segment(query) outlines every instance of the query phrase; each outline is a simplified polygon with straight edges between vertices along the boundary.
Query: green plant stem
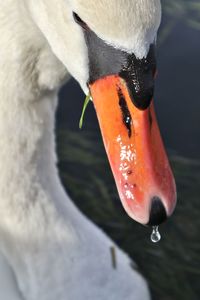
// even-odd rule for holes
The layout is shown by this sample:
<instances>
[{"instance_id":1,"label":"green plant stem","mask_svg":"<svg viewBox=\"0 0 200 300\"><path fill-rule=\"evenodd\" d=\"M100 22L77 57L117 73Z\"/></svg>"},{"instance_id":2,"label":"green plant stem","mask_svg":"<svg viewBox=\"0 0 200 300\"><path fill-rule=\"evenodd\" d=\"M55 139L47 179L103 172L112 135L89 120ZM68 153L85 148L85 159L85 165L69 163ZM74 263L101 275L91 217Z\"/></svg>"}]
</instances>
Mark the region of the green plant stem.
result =
<instances>
[{"instance_id":1,"label":"green plant stem","mask_svg":"<svg viewBox=\"0 0 200 300\"><path fill-rule=\"evenodd\" d=\"M90 92L86 97L84 103L80 119L79 124L79 128L82 129L84 118L85 112L90 100L91 100L91 97Z\"/></svg>"}]
</instances>

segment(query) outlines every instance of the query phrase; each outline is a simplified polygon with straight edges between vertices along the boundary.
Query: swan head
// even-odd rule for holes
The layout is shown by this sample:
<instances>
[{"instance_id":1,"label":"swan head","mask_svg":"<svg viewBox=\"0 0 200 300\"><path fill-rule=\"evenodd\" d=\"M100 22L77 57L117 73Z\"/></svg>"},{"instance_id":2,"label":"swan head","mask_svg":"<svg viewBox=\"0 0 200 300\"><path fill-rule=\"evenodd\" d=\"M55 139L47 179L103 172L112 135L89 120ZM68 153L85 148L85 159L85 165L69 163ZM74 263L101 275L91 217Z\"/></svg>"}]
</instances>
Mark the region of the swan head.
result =
<instances>
[{"instance_id":1,"label":"swan head","mask_svg":"<svg viewBox=\"0 0 200 300\"><path fill-rule=\"evenodd\" d=\"M146 56L149 50L150 45L155 42L158 28L160 24L161 16L161 11L160 0L125 0L110 0L112 1L102 0L97 1L89 0L37 0L37 4L35 0L24 0L24 1L30 12L32 18L44 35L55 54L66 67L72 76L78 81L85 93L88 93L87 83L89 76L88 48L86 42L83 28L76 21L74 17L74 13L83 20L95 34L107 44L112 46L117 49L125 50L128 53L134 53L138 59Z\"/></svg>"},{"instance_id":2,"label":"swan head","mask_svg":"<svg viewBox=\"0 0 200 300\"><path fill-rule=\"evenodd\" d=\"M171 215L174 209L176 201L176 192L175 183L163 145L156 120L152 98L153 94L154 80L156 72L155 49L155 43L161 16L160 0L101 0L97 1L89 0L36 0L25 0L32 18L47 40L54 53L66 67L73 77L79 82L86 94L90 90L96 110L106 150L115 179L118 190L123 206L130 217L143 224L158 225Z\"/></svg>"}]
</instances>

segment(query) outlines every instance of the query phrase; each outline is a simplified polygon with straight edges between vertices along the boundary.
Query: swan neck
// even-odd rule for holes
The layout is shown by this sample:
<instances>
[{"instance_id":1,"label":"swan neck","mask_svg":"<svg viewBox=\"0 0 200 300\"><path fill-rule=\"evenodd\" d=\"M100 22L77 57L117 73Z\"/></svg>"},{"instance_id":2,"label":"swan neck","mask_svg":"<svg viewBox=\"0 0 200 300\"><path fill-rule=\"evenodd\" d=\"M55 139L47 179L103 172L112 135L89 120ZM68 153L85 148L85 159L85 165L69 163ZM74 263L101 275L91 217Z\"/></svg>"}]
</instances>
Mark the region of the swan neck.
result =
<instances>
[{"instance_id":1,"label":"swan neck","mask_svg":"<svg viewBox=\"0 0 200 300\"><path fill-rule=\"evenodd\" d=\"M66 270L70 268L69 261L65 258L72 252L74 256L83 236L80 232L84 226L84 218L72 203L64 191L58 175L54 129L57 100L57 92L60 86L66 79L66 70L54 55L42 35L37 28L26 15L20 1L9 1L9 5L0 3L0 33L3 46L0 50L0 165L1 172L0 179L0 209L1 213L0 224L0 250L9 262L14 272L23 295L30 300L34 299L51 299L51 287L55 287L54 296L58 293L58 300L63 290L63 282L68 280ZM54 271L54 276L46 276ZM7 20L7 14L12 18Z\"/></svg>"}]
</instances>

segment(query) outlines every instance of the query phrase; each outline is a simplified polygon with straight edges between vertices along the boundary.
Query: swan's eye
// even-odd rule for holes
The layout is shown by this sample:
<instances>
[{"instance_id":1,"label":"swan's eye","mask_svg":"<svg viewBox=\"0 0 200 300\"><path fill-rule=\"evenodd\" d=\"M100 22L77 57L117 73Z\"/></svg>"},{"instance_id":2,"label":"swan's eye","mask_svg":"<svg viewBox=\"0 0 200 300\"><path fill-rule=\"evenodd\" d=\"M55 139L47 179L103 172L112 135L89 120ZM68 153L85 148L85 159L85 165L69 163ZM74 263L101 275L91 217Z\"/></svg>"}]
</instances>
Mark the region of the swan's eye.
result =
<instances>
[{"instance_id":1,"label":"swan's eye","mask_svg":"<svg viewBox=\"0 0 200 300\"><path fill-rule=\"evenodd\" d=\"M79 15L74 12L73 13L73 17L76 23L82 27L83 29L87 29L88 27L86 23L78 16Z\"/></svg>"}]
</instances>

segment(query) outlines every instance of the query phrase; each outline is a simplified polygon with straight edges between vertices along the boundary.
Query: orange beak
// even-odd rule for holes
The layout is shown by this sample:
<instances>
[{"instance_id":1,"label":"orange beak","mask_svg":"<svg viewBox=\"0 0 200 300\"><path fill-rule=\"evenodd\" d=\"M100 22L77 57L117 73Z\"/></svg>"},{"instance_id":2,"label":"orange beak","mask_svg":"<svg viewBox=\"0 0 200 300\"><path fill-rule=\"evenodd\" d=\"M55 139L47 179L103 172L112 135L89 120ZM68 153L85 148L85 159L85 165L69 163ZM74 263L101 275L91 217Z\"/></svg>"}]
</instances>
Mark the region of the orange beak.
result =
<instances>
[{"instance_id":1,"label":"orange beak","mask_svg":"<svg viewBox=\"0 0 200 300\"><path fill-rule=\"evenodd\" d=\"M144 110L140 110L134 105L130 95L125 81L119 75L109 75L90 84L90 89L100 126L105 147L122 203L128 215L139 223L153 225L158 225L171 215L175 207L176 201L176 191L175 182L163 144L157 122L155 114L153 102Z\"/></svg>"}]
</instances>

